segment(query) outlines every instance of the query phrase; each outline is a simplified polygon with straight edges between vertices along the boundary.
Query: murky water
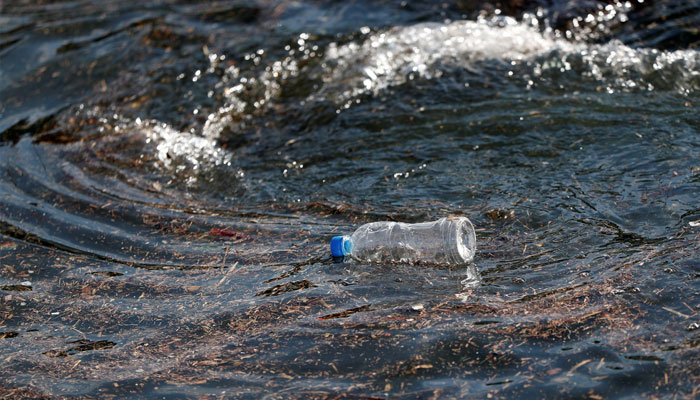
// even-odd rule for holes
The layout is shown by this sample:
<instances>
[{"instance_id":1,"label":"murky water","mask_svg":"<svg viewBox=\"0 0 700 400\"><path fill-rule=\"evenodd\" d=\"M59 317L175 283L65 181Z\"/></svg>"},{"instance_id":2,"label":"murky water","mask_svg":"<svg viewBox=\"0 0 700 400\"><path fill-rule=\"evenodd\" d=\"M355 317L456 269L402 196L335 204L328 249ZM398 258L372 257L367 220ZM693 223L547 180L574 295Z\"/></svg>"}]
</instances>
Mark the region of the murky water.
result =
<instances>
[{"instance_id":1,"label":"murky water","mask_svg":"<svg viewBox=\"0 0 700 400\"><path fill-rule=\"evenodd\" d=\"M612 3L520 2L498 5L482 2L261 2L251 3L170 1L166 2L78 1L0 2L0 346L0 384L9 397L61 396L163 398L580 398L695 397L700 389L700 4L688 1ZM477 254L472 266L450 267L337 263L329 255L328 239L372 220L425 221L452 214L468 216L477 228Z\"/></svg>"}]
</instances>

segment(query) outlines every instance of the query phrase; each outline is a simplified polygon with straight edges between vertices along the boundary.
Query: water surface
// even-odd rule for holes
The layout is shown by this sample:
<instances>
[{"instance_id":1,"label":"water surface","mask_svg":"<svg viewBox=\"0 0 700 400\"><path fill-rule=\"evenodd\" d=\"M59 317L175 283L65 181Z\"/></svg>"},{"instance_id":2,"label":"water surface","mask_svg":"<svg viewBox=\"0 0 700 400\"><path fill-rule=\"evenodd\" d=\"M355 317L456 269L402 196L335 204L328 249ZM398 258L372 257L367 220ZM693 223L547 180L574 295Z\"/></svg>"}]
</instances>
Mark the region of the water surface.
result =
<instances>
[{"instance_id":1,"label":"water surface","mask_svg":"<svg viewBox=\"0 0 700 400\"><path fill-rule=\"evenodd\" d=\"M12 1L0 6L0 306L0 380L11 397L164 398L584 398L695 397L700 389L700 96L700 4L684 1L568 4L564 2L377 2L140 2L79 0L41 2ZM327 241L371 221L427 222L448 215L467 215L477 228L477 255L471 266L368 265L331 259Z\"/></svg>"}]
</instances>

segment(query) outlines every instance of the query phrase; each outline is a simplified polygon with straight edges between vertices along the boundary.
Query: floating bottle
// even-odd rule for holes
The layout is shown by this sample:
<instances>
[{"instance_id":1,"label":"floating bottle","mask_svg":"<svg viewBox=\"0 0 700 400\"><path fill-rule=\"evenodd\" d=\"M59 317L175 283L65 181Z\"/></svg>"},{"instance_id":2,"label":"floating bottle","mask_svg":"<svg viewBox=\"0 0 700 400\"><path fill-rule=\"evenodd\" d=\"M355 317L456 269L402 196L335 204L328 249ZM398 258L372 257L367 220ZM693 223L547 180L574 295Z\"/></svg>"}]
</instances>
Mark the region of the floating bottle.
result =
<instances>
[{"instance_id":1,"label":"floating bottle","mask_svg":"<svg viewBox=\"0 0 700 400\"><path fill-rule=\"evenodd\" d=\"M456 265L465 264L473 259L476 246L475 230L468 218L451 216L432 222L410 224L397 222L375 222L362 225L350 236L336 236L331 239L331 251L334 257L349 256L358 261L370 263L415 263L449 265Z\"/></svg>"}]
</instances>

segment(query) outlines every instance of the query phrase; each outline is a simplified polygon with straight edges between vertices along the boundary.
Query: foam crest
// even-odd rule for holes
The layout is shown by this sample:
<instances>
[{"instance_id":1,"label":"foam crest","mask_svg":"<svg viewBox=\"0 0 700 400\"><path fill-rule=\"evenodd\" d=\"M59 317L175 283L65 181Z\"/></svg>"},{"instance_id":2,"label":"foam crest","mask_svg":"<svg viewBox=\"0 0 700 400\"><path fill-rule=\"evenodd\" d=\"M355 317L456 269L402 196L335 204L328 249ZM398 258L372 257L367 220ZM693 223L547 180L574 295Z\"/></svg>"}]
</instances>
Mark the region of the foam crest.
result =
<instances>
[{"instance_id":1,"label":"foam crest","mask_svg":"<svg viewBox=\"0 0 700 400\"><path fill-rule=\"evenodd\" d=\"M575 52L563 53L560 57L565 70L574 69L583 77L603 84L606 90L611 93L617 90L672 90L684 94L700 89L700 52L693 50L661 51L656 49L642 48L638 49L627 46L617 40L601 45L588 46ZM579 67L571 67L577 63Z\"/></svg>"},{"instance_id":2,"label":"foam crest","mask_svg":"<svg viewBox=\"0 0 700 400\"><path fill-rule=\"evenodd\" d=\"M180 169L190 168L196 172L203 166L231 165L231 154L221 148L215 138L205 137L176 130L163 123L145 123L138 121L142 131L147 137L147 143L154 143L156 147L156 156L164 167Z\"/></svg>"},{"instance_id":3,"label":"foam crest","mask_svg":"<svg viewBox=\"0 0 700 400\"><path fill-rule=\"evenodd\" d=\"M319 96L349 107L351 99L364 94L376 94L382 90L417 78L430 79L438 78L451 69L460 69L479 72L490 61L502 62L517 67L518 71L505 70L506 79L524 80L528 87L542 83L546 77L571 71L584 82L594 80L610 91L637 88L653 91L657 86L681 92L697 90L700 85L698 75L700 56L696 50L661 51L653 49L637 49L629 47L618 41L612 41L605 44L592 44L577 40L567 40L548 29L541 30L537 25L537 19L525 16L523 23L509 17L445 23L428 23L396 28L369 36L364 42L329 46L324 64L329 70L323 74L324 87Z\"/></svg>"},{"instance_id":4,"label":"foam crest","mask_svg":"<svg viewBox=\"0 0 700 400\"><path fill-rule=\"evenodd\" d=\"M468 69L476 63L488 59L522 60L548 52L555 48L567 48L575 46L562 40L547 37L540 33L535 26L518 22L514 19L506 17L497 20L459 21L446 24L436 23L427 23L397 28L370 36L363 44L351 43L340 46L331 43L326 54L326 63L333 67L324 77L327 91L340 90L339 97L346 99L366 93L375 93L389 86L394 86L419 77L430 79L441 76L443 71L436 64L459 65Z\"/></svg>"}]
</instances>

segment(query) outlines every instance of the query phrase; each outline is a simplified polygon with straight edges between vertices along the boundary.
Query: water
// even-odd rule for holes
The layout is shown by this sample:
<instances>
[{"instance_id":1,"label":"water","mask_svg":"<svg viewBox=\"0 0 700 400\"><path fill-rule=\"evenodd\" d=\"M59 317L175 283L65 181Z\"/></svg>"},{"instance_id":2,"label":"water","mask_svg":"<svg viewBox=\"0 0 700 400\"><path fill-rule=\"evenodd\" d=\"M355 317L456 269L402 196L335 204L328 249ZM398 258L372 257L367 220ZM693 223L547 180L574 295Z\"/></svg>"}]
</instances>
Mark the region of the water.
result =
<instances>
[{"instance_id":1,"label":"water","mask_svg":"<svg viewBox=\"0 0 700 400\"><path fill-rule=\"evenodd\" d=\"M660 1L629 4L544 2L508 3L501 9L486 2L350 2L285 2L233 3L78 1L4 2L0 8L0 329L2 386L13 396L308 398L549 397L636 398L642 396L696 396L699 389L700 231L700 99L699 4L686 1ZM328 239L378 219L415 223L449 215L467 215L476 226L479 250L472 266L462 268L334 263L327 250Z\"/></svg>"}]
</instances>

